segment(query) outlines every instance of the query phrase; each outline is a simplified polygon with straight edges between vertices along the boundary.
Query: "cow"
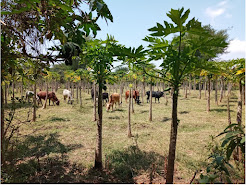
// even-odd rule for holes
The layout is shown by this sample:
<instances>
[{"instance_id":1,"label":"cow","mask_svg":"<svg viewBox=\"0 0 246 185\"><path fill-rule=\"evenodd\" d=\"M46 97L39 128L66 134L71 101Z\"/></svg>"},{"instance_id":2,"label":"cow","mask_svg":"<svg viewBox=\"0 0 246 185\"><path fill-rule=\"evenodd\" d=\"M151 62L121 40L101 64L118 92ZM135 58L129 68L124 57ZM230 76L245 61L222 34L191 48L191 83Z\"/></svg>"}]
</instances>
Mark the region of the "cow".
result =
<instances>
[{"instance_id":1,"label":"cow","mask_svg":"<svg viewBox=\"0 0 246 185\"><path fill-rule=\"evenodd\" d=\"M72 105L73 101L72 99L72 95L71 91L70 91L66 89L64 89L63 92L64 101L66 101L67 97L68 99L67 103L69 103L69 101Z\"/></svg>"},{"instance_id":2,"label":"cow","mask_svg":"<svg viewBox=\"0 0 246 185\"><path fill-rule=\"evenodd\" d=\"M94 100L94 89L92 87L91 91L91 95L93 102ZM98 91L96 89L96 98L98 98Z\"/></svg>"},{"instance_id":3,"label":"cow","mask_svg":"<svg viewBox=\"0 0 246 185\"><path fill-rule=\"evenodd\" d=\"M103 93L102 94L103 98L103 102L105 99L106 103L107 103L109 99L108 95L109 94L105 92Z\"/></svg>"},{"instance_id":4,"label":"cow","mask_svg":"<svg viewBox=\"0 0 246 185\"><path fill-rule=\"evenodd\" d=\"M135 103L137 103L139 105L141 103L139 99L140 95L139 97L139 91L135 90L133 92L133 98L135 99ZM130 95L129 96L130 91L126 91L125 94L125 98L127 104L127 100Z\"/></svg>"},{"instance_id":5,"label":"cow","mask_svg":"<svg viewBox=\"0 0 246 185\"><path fill-rule=\"evenodd\" d=\"M54 102L59 106L60 101L58 100L54 92L48 92L49 106L50 104L50 99L53 103L54 106ZM42 99L44 99L45 101L46 96L46 92L44 91L40 91L40 93L39 91L37 95L39 99L39 102L37 102L42 104Z\"/></svg>"},{"instance_id":6,"label":"cow","mask_svg":"<svg viewBox=\"0 0 246 185\"><path fill-rule=\"evenodd\" d=\"M34 96L34 92L32 91L26 91L26 101L28 98L28 104L30 102L30 98L33 98ZM36 94L36 98L38 102L39 100L39 98Z\"/></svg>"},{"instance_id":7,"label":"cow","mask_svg":"<svg viewBox=\"0 0 246 185\"><path fill-rule=\"evenodd\" d=\"M108 95L108 93L104 92L103 94L102 92L102 96L103 102L105 100L107 103L109 98ZM94 100L94 91L95 90L91 89L91 95L93 102ZM98 98L98 92L96 89L96 98Z\"/></svg>"},{"instance_id":8,"label":"cow","mask_svg":"<svg viewBox=\"0 0 246 185\"><path fill-rule=\"evenodd\" d=\"M156 91L152 91L152 97L155 97L155 102L156 104L156 99L158 99L158 103L160 103L159 100L159 98L163 96L164 94L164 92ZM147 103L148 103L150 95L150 91L148 91L146 92L147 98Z\"/></svg>"},{"instance_id":9,"label":"cow","mask_svg":"<svg viewBox=\"0 0 246 185\"><path fill-rule=\"evenodd\" d=\"M109 101L106 105L106 110L109 111L111 106L112 106L112 112L113 110L113 105L115 104L116 106L117 101L119 106L122 102L120 104L120 94L118 93L114 93L110 95Z\"/></svg>"}]
</instances>

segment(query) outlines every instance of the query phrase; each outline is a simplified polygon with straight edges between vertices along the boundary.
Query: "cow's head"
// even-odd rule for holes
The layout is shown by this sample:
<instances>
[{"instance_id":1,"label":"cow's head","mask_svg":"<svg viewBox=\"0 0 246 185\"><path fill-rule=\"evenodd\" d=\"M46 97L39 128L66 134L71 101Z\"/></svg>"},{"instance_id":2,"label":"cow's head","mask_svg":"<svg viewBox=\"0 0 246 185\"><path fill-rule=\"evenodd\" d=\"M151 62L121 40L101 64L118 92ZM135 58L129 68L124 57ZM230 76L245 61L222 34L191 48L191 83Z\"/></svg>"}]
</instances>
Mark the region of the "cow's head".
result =
<instances>
[{"instance_id":1,"label":"cow's head","mask_svg":"<svg viewBox=\"0 0 246 185\"><path fill-rule=\"evenodd\" d=\"M55 100L56 105L59 106L60 102L58 99L56 102Z\"/></svg>"},{"instance_id":2,"label":"cow's head","mask_svg":"<svg viewBox=\"0 0 246 185\"><path fill-rule=\"evenodd\" d=\"M109 111L111 106L111 103L106 103L106 110Z\"/></svg>"},{"instance_id":3,"label":"cow's head","mask_svg":"<svg viewBox=\"0 0 246 185\"><path fill-rule=\"evenodd\" d=\"M161 96L159 97L163 97L164 96L164 92L160 92L160 94Z\"/></svg>"}]
</instances>

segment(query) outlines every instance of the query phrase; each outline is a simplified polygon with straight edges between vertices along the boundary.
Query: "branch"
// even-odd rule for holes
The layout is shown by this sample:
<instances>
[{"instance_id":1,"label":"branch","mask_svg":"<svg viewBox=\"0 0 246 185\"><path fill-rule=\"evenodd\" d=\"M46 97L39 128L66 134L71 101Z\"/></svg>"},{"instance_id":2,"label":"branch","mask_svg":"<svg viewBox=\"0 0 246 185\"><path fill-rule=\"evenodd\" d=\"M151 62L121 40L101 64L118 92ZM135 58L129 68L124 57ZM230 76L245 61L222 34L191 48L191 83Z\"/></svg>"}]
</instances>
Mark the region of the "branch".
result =
<instances>
[{"instance_id":1,"label":"branch","mask_svg":"<svg viewBox=\"0 0 246 185\"><path fill-rule=\"evenodd\" d=\"M170 83L172 83L172 81L165 79L159 77L151 74L147 73L144 67L143 68L144 73L148 75L148 76L152 76L151 77L160 79L164 81L166 81Z\"/></svg>"}]
</instances>

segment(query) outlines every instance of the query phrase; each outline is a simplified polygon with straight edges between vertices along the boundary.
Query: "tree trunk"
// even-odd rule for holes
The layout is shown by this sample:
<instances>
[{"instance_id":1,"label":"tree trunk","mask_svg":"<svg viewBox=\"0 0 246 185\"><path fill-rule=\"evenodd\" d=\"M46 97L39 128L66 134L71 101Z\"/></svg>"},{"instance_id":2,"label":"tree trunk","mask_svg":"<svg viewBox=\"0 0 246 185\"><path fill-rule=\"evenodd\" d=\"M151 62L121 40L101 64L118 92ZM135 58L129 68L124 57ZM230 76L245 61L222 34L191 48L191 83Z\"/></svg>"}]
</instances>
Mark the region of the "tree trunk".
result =
<instances>
[{"instance_id":1,"label":"tree trunk","mask_svg":"<svg viewBox=\"0 0 246 185\"><path fill-rule=\"evenodd\" d=\"M241 79L239 82L239 91L238 106L237 117L237 121L238 125L242 126L241 125L242 121L242 95L243 97L242 92L242 88ZM239 147L237 147L237 153L239 162L240 161L242 160L242 153Z\"/></svg>"},{"instance_id":2,"label":"tree trunk","mask_svg":"<svg viewBox=\"0 0 246 185\"><path fill-rule=\"evenodd\" d=\"M201 99L201 93L202 95L201 91L202 89L201 86L201 81L202 77L200 75L199 80L199 99Z\"/></svg>"},{"instance_id":3,"label":"tree trunk","mask_svg":"<svg viewBox=\"0 0 246 185\"><path fill-rule=\"evenodd\" d=\"M121 102L120 106L122 107L122 100L123 90L123 86L121 80L120 83L120 102Z\"/></svg>"},{"instance_id":4,"label":"tree trunk","mask_svg":"<svg viewBox=\"0 0 246 185\"><path fill-rule=\"evenodd\" d=\"M188 87L187 83L188 85L188 81L183 82L185 83L185 98L187 98L187 93L188 95L187 91Z\"/></svg>"},{"instance_id":5,"label":"tree trunk","mask_svg":"<svg viewBox=\"0 0 246 185\"><path fill-rule=\"evenodd\" d=\"M77 81L76 86L76 93L77 105L79 103L79 99L78 97L79 91L78 93L79 89L78 85L79 86Z\"/></svg>"},{"instance_id":6,"label":"tree trunk","mask_svg":"<svg viewBox=\"0 0 246 185\"><path fill-rule=\"evenodd\" d=\"M218 89L218 82L217 77L216 75L215 82L215 102L218 107L218 91L217 93Z\"/></svg>"},{"instance_id":7,"label":"tree trunk","mask_svg":"<svg viewBox=\"0 0 246 185\"><path fill-rule=\"evenodd\" d=\"M21 90L21 98L23 101L23 77L20 78L22 78L21 85L20 89L21 88L20 92Z\"/></svg>"},{"instance_id":8,"label":"tree trunk","mask_svg":"<svg viewBox=\"0 0 246 185\"><path fill-rule=\"evenodd\" d=\"M33 116L32 121L35 122L36 120L36 80L35 80L34 84L34 88L33 91L34 89L33 103Z\"/></svg>"},{"instance_id":9,"label":"tree trunk","mask_svg":"<svg viewBox=\"0 0 246 185\"><path fill-rule=\"evenodd\" d=\"M48 80L46 83L46 96L45 101L43 107L43 109L45 109L47 105L48 95ZM41 101L42 101L42 100L41 99Z\"/></svg>"},{"instance_id":10,"label":"tree trunk","mask_svg":"<svg viewBox=\"0 0 246 185\"><path fill-rule=\"evenodd\" d=\"M144 82L142 82L141 95L142 103L144 103Z\"/></svg>"},{"instance_id":11,"label":"tree trunk","mask_svg":"<svg viewBox=\"0 0 246 185\"><path fill-rule=\"evenodd\" d=\"M4 100L5 102L5 106L7 106L7 94L8 90L6 82L5 83L5 96Z\"/></svg>"},{"instance_id":12,"label":"tree trunk","mask_svg":"<svg viewBox=\"0 0 246 185\"><path fill-rule=\"evenodd\" d=\"M204 87L205 97L207 97L206 90L207 92L207 78L205 78L204 83Z\"/></svg>"},{"instance_id":13,"label":"tree trunk","mask_svg":"<svg viewBox=\"0 0 246 185\"><path fill-rule=\"evenodd\" d=\"M242 85L242 99L244 106L245 104L245 85Z\"/></svg>"},{"instance_id":14,"label":"tree trunk","mask_svg":"<svg viewBox=\"0 0 246 185\"><path fill-rule=\"evenodd\" d=\"M228 94L227 99L227 107L228 121L228 125L231 125L231 121L230 108L230 94Z\"/></svg>"},{"instance_id":15,"label":"tree trunk","mask_svg":"<svg viewBox=\"0 0 246 185\"><path fill-rule=\"evenodd\" d=\"M238 105L237 118L237 122L240 126L241 125L242 119L242 88L241 79L239 82L239 92Z\"/></svg>"},{"instance_id":16,"label":"tree trunk","mask_svg":"<svg viewBox=\"0 0 246 185\"><path fill-rule=\"evenodd\" d=\"M82 84L81 83L83 82L80 81L79 91L80 103L80 108L82 108L82 94L81 90L82 86L81 88Z\"/></svg>"},{"instance_id":17,"label":"tree trunk","mask_svg":"<svg viewBox=\"0 0 246 185\"><path fill-rule=\"evenodd\" d=\"M190 94L192 87L192 82L191 78L192 78L190 73L189 78L189 94Z\"/></svg>"},{"instance_id":18,"label":"tree trunk","mask_svg":"<svg viewBox=\"0 0 246 185\"><path fill-rule=\"evenodd\" d=\"M224 81L222 77L221 78L221 87L220 98L220 102L222 102L223 94L224 85Z\"/></svg>"},{"instance_id":19,"label":"tree trunk","mask_svg":"<svg viewBox=\"0 0 246 185\"><path fill-rule=\"evenodd\" d=\"M149 112L149 121L152 121L152 82L151 80L150 87L150 100L149 98L150 103Z\"/></svg>"},{"instance_id":20,"label":"tree trunk","mask_svg":"<svg viewBox=\"0 0 246 185\"><path fill-rule=\"evenodd\" d=\"M196 91L196 78L194 76L194 83L193 90Z\"/></svg>"},{"instance_id":21,"label":"tree trunk","mask_svg":"<svg viewBox=\"0 0 246 185\"><path fill-rule=\"evenodd\" d=\"M4 102L3 95L3 89L1 85L1 164L4 164L4 160L5 162L3 153L4 151L4 111L3 100ZM6 87L6 82L5 85Z\"/></svg>"},{"instance_id":22,"label":"tree trunk","mask_svg":"<svg viewBox=\"0 0 246 185\"><path fill-rule=\"evenodd\" d=\"M172 106L172 120L171 131L170 138L169 151L168 162L167 169L166 182L167 184L171 184L173 183L174 169L175 157L176 149L177 131L178 125L177 112L178 94L178 86L175 86L174 88L174 92L172 97L173 101Z\"/></svg>"},{"instance_id":23,"label":"tree trunk","mask_svg":"<svg viewBox=\"0 0 246 185\"><path fill-rule=\"evenodd\" d=\"M133 98L134 100L133 95L133 90L132 90L130 95L130 99L132 108L132 113L134 113L134 107Z\"/></svg>"},{"instance_id":24,"label":"tree trunk","mask_svg":"<svg viewBox=\"0 0 246 185\"><path fill-rule=\"evenodd\" d=\"M15 94L14 89L15 91L15 84L13 79L12 86L12 99L13 103L15 100L14 101L15 97Z\"/></svg>"},{"instance_id":25,"label":"tree trunk","mask_svg":"<svg viewBox=\"0 0 246 185\"><path fill-rule=\"evenodd\" d=\"M97 144L95 152L95 163L94 168L97 169L101 170L103 166L102 165L102 113L103 115L102 106L102 94L103 80L101 79L99 79L99 86L98 103L98 112L97 129Z\"/></svg>"},{"instance_id":26,"label":"tree trunk","mask_svg":"<svg viewBox=\"0 0 246 185\"><path fill-rule=\"evenodd\" d=\"M94 114L93 114L94 116L93 120L96 121L97 119L96 105L96 84L94 80L93 84L94 98L93 99L94 103L94 107L93 111L94 109Z\"/></svg>"},{"instance_id":27,"label":"tree trunk","mask_svg":"<svg viewBox=\"0 0 246 185\"><path fill-rule=\"evenodd\" d=\"M211 82L211 78L209 76L208 79L208 91L207 104L207 112L210 112L210 94L211 90L210 86Z\"/></svg>"},{"instance_id":28,"label":"tree trunk","mask_svg":"<svg viewBox=\"0 0 246 185\"><path fill-rule=\"evenodd\" d=\"M131 128L131 99L129 100L128 111L128 136L129 138L132 137ZM130 88L130 91L129 93L131 96L132 92L132 88Z\"/></svg>"}]
</instances>

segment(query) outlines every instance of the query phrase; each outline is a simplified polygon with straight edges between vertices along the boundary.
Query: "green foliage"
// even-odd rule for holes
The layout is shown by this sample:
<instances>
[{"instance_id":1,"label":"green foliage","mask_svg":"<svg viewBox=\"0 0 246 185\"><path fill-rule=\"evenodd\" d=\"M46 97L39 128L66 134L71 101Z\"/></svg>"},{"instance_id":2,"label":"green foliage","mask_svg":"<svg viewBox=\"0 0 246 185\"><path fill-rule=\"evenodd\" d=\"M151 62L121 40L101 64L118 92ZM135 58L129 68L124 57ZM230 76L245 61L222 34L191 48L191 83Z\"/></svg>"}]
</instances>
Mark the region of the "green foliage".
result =
<instances>
[{"instance_id":1,"label":"green foliage","mask_svg":"<svg viewBox=\"0 0 246 185\"><path fill-rule=\"evenodd\" d=\"M202 65L203 59L199 57L198 53L208 55L214 57L217 53L207 49L215 46L218 48L225 48L228 44L223 39L214 37L209 31L202 27L200 22L194 19L188 20L188 18L190 11L188 8L185 12L183 8L176 10L172 9L167 15L172 21L172 24L165 21L163 25L159 23L154 27L149 29L152 33L144 39L146 41L150 43L148 52L149 56L149 61L154 60L158 60L162 59L163 61L160 67L162 67L161 74L162 78L170 83L174 86L179 86L182 82L186 75L192 72L197 68L201 68L205 65ZM174 36L171 42L169 42L163 38L156 38L159 37L165 37L171 34L175 35Z\"/></svg>"},{"instance_id":2,"label":"green foliage","mask_svg":"<svg viewBox=\"0 0 246 185\"><path fill-rule=\"evenodd\" d=\"M114 54L114 47L117 41L112 37L107 36L109 37L105 41L99 40L93 40L86 43L87 44L85 53L86 53L85 59L86 57L87 61L91 61L87 64L92 70L90 71L92 74L94 80L96 80L99 85L103 88L103 83L106 79L110 79L111 70L113 66L112 64L114 60L113 58Z\"/></svg>"},{"instance_id":3,"label":"green foliage","mask_svg":"<svg viewBox=\"0 0 246 185\"><path fill-rule=\"evenodd\" d=\"M220 144L215 141L213 137L212 136L212 141L209 143L208 148L210 151L211 152L209 157L208 159L210 162L207 167L206 169L206 173L204 172L200 175L199 182L199 183L203 184L212 183L223 183L223 182L227 183L231 183L230 174L229 172L233 170L233 168L231 164L228 161L225 156L226 152L226 149L220 146Z\"/></svg>"},{"instance_id":4,"label":"green foliage","mask_svg":"<svg viewBox=\"0 0 246 185\"><path fill-rule=\"evenodd\" d=\"M231 173L234 173L234 168L229 162L231 158L231 156L236 147L239 147L242 152L244 158L245 156L245 134L244 130L241 125L236 124L232 124L227 127L226 128L223 132L216 136L217 137L224 135L226 135L221 139L221 143L219 144L215 141L213 137L212 136L212 141L213 142L209 143L208 148L211 152L209 159L211 160L206 170L206 174L202 173L200 176L199 183L232 183L231 178Z\"/></svg>"},{"instance_id":5,"label":"green foliage","mask_svg":"<svg viewBox=\"0 0 246 185\"><path fill-rule=\"evenodd\" d=\"M232 154L232 153L236 147L239 147L244 155L245 155L245 135L244 128L241 127L243 126L236 124L231 124L221 133L216 137L218 137L222 135L226 135L224 136L226 137L222 138L222 142L221 147L225 147L226 149L226 156L228 160L229 160Z\"/></svg>"}]
</instances>

